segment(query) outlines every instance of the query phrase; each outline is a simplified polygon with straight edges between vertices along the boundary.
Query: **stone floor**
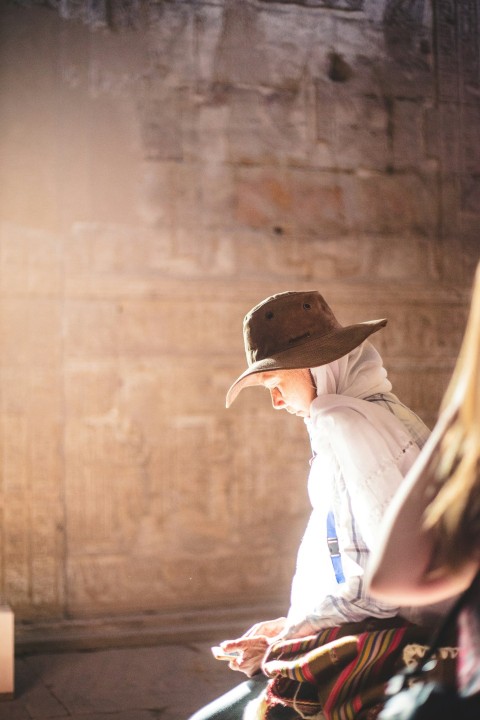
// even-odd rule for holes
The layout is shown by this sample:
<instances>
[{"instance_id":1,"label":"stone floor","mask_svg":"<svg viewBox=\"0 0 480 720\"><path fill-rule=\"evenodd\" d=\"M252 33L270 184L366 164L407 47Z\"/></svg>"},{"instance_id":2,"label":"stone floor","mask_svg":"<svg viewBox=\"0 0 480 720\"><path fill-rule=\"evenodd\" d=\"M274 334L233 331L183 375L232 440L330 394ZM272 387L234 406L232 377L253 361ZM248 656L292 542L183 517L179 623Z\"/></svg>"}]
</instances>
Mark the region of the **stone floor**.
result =
<instances>
[{"instance_id":1,"label":"stone floor","mask_svg":"<svg viewBox=\"0 0 480 720\"><path fill-rule=\"evenodd\" d=\"M0 720L45 720L49 718L76 720L186 720L193 711L243 680L244 676L232 672L224 662L215 661L209 648L213 641L178 645L163 645L133 648L22 655L15 660L15 699L0 701Z\"/></svg>"}]
</instances>

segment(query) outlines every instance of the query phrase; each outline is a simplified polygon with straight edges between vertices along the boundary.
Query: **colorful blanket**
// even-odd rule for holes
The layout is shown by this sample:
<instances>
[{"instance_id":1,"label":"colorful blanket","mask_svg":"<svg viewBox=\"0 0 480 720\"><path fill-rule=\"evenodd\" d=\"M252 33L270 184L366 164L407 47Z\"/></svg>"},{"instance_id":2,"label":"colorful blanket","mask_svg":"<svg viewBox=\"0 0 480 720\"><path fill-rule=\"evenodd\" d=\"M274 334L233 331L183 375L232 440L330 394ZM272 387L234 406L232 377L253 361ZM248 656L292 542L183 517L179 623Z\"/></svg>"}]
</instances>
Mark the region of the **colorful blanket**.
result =
<instances>
[{"instance_id":1,"label":"colorful blanket","mask_svg":"<svg viewBox=\"0 0 480 720\"><path fill-rule=\"evenodd\" d=\"M371 618L361 623L353 623L326 629L314 636L275 643L268 650L262 666L263 672L270 678L263 713L265 720L274 719L277 706L289 707L296 713L291 717L308 718L322 712L327 720L374 720L383 706L385 686L389 679L405 665L404 651L407 646L425 647L430 635L429 631L399 618L380 620ZM437 663L442 666L441 678L454 682L454 660L447 656Z\"/></svg>"}]
</instances>

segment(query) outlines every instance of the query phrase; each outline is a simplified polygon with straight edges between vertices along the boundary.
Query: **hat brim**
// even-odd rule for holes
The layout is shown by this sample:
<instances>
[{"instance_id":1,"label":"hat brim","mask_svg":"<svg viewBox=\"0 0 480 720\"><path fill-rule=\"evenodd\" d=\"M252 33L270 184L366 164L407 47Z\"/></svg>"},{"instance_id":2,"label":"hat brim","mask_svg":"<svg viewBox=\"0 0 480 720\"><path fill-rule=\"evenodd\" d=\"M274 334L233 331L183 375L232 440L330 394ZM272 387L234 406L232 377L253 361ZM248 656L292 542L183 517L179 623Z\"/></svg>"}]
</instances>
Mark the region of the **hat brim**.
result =
<instances>
[{"instance_id":1,"label":"hat brim","mask_svg":"<svg viewBox=\"0 0 480 720\"><path fill-rule=\"evenodd\" d=\"M357 347L372 334L387 325L387 319L380 319L337 328L326 334L316 337L310 337L306 340L286 350L255 362L240 375L228 390L226 397L226 408L230 407L242 389L249 386L257 385L261 383L260 373L278 370L312 368L327 364L341 358Z\"/></svg>"}]
</instances>

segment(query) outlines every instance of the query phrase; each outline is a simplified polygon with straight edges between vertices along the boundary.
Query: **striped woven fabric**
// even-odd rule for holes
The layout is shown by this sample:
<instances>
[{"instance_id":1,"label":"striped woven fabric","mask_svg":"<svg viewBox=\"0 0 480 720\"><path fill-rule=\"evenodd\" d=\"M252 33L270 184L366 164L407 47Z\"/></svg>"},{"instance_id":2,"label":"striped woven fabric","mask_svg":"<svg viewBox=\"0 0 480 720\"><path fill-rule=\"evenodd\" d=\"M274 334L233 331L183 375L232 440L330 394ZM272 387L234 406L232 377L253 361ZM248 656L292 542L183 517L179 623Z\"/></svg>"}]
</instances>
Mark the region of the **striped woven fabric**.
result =
<instances>
[{"instance_id":1,"label":"striped woven fabric","mask_svg":"<svg viewBox=\"0 0 480 720\"><path fill-rule=\"evenodd\" d=\"M266 655L262 669L270 679L267 690L267 708L264 715L266 719L275 717L275 708L280 705L292 708L299 718L312 716L322 711L327 720L371 720L377 716L383 704L385 685L391 677L403 667L403 650L409 643L427 643L429 631L408 623L399 617L386 620L370 619L361 623L354 623L324 630L315 636L273 644ZM454 666L448 674L454 677Z\"/></svg>"}]
</instances>

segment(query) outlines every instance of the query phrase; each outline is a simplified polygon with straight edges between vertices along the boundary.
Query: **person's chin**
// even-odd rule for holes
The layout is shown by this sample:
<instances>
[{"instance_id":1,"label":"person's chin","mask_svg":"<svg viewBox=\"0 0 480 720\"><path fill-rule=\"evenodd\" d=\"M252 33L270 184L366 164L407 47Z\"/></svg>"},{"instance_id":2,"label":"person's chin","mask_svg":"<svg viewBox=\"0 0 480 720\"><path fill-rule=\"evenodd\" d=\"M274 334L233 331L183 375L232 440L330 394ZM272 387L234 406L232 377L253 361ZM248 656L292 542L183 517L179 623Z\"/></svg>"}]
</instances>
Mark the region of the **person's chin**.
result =
<instances>
[{"instance_id":1,"label":"person's chin","mask_svg":"<svg viewBox=\"0 0 480 720\"><path fill-rule=\"evenodd\" d=\"M300 417L305 417L307 416L307 412L305 410L292 407L286 407L285 409L290 415L294 415Z\"/></svg>"}]
</instances>

